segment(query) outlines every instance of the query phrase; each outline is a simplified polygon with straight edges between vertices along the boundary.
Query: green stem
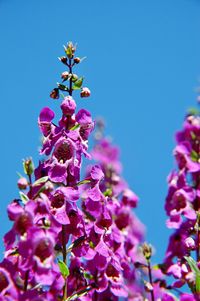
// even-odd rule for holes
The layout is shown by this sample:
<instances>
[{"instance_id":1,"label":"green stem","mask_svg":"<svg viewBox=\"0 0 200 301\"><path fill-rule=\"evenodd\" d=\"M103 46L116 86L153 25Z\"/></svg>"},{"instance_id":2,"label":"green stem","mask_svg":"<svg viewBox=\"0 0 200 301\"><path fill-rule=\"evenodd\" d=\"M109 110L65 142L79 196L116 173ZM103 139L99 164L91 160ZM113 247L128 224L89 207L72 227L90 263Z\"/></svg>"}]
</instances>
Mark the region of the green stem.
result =
<instances>
[{"instance_id":1,"label":"green stem","mask_svg":"<svg viewBox=\"0 0 200 301\"><path fill-rule=\"evenodd\" d=\"M66 240L66 225L62 225L62 249L63 257L63 261L67 266L67 255ZM67 298L67 279L65 279L65 283L63 289L63 301L65 301Z\"/></svg>"},{"instance_id":2,"label":"green stem","mask_svg":"<svg viewBox=\"0 0 200 301\"><path fill-rule=\"evenodd\" d=\"M153 289L153 284L152 277L151 267L150 260L147 261L148 267L148 271L149 281L152 287ZM154 290L152 289L150 293L151 295L151 301L155 301L154 292Z\"/></svg>"}]
</instances>

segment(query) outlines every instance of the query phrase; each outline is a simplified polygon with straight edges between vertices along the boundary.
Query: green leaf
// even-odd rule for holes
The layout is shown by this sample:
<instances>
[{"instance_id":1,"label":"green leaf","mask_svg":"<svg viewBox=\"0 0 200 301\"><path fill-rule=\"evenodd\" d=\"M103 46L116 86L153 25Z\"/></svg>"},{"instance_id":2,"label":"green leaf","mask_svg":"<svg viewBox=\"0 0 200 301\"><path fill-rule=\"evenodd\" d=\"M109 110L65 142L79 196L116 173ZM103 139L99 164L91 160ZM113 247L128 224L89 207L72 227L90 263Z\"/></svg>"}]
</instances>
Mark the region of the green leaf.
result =
<instances>
[{"instance_id":1,"label":"green leaf","mask_svg":"<svg viewBox=\"0 0 200 301\"><path fill-rule=\"evenodd\" d=\"M196 108L189 108L188 111L189 114L192 115L198 115L199 114L199 110Z\"/></svg>"},{"instance_id":2,"label":"green leaf","mask_svg":"<svg viewBox=\"0 0 200 301\"><path fill-rule=\"evenodd\" d=\"M190 256L186 256L184 257L185 259L189 265L192 271L196 274L196 273L200 273L200 271L195 260L191 257Z\"/></svg>"},{"instance_id":3,"label":"green leaf","mask_svg":"<svg viewBox=\"0 0 200 301\"><path fill-rule=\"evenodd\" d=\"M186 257L183 258L185 258L190 267L192 271L195 275L196 283L196 292L199 293L200 293L200 271L195 260L191 257L184 256Z\"/></svg>"},{"instance_id":4,"label":"green leaf","mask_svg":"<svg viewBox=\"0 0 200 301\"><path fill-rule=\"evenodd\" d=\"M63 277L66 278L69 276L69 270L67 266L63 261L59 259L58 262L58 266L59 264L60 271Z\"/></svg>"},{"instance_id":5,"label":"green leaf","mask_svg":"<svg viewBox=\"0 0 200 301\"><path fill-rule=\"evenodd\" d=\"M200 293L200 274L196 274L196 292L199 293Z\"/></svg>"},{"instance_id":6,"label":"green leaf","mask_svg":"<svg viewBox=\"0 0 200 301\"><path fill-rule=\"evenodd\" d=\"M81 77L80 78L76 80L73 86L73 90L80 90L83 82L83 79L85 78Z\"/></svg>"},{"instance_id":7,"label":"green leaf","mask_svg":"<svg viewBox=\"0 0 200 301\"><path fill-rule=\"evenodd\" d=\"M77 183L77 187L78 186L89 183L92 181L90 180L87 179L83 180Z\"/></svg>"},{"instance_id":8,"label":"green leaf","mask_svg":"<svg viewBox=\"0 0 200 301\"><path fill-rule=\"evenodd\" d=\"M151 267L153 268L151 269L156 270L160 270L159 264L157 264Z\"/></svg>"},{"instance_id":9,"label":"green leaf","mask_svg":"<svg viewBox=\"0 0 200 301\"><path fill-rule=\"evenodd\" d=\"M69 91L68 87L65 85L58 83L57 82L58 88L62 91Z\"/></svg>"},{"instance_id":10,"label":"green leaf","mask_svg":"<svg viewBox=\"0 0 200 301\"><path fill-rule=\"evenodd\" d=\"M76 124L78 125L74 125L70 130L74 131L75 130L79 128L80 126L80 124Z\"/></svg>"},{"instance_id":11,"label":"green leaf","mask_svg":"<svg viewBox=\"0 0 200 301\"><path fill-rule=\"evenodd\" d=\"M190 155L192 160L195 162L198 162L199 158L199 156L197 152L193 150L192 150Z\"/></svg>"},{"instance_id":12,"label":"green leaf","mask_svg":"<svg viewBox=\"0 0 200 301\"><path fill-rule=\"evenodd\" d=\"M46 177L43 177L35 181L32 186L39 186L39 185L44 183L47 182L48 178L48 176L44 176Z\"/></svg>"},{"instance_id":13,"label":"green leaf","mask_svg":"<svg viewBox=\"0 0 200 301\"><path fill-rule=\"evenodd\" d=\"M107 188L105 192L104 190L104 194L103 192L104 196L112 196L112 189L111 188Z\"/></svg>"},{"instance_id":14,"label":"green leaf","mask_svg":"<svg viewBox=\"0 0 200 301\"><path fill-rule=\"evenodd\" d=\"M195 140L196 138L196 136L194 132L192 131L190 132L192 140Z\"/></svg>"},{"instance_id":15,"label":"green leaf","mask_svg":"<svg viewBox=\"0 0 200 301\"><path fill-rule=\"evenodd\" d=\"M94 243L91 241L89 243L90 248L94 249L95 247Z\"/></svg>"},{"instance_id":16,"label":"green leaf","mask_svg":"<svg viewBox=\"0 0 200 301\"><path fill-rule=\"evenodd\" d=\"M93 279L93 277L90 273L84 272L84 278L87 279L91 279L89 280Z\"/></svg>"},{"instance_id":17,"label":"green leaf","mask_svg":"<svg viewBox=\"0 0 200 301\"><path fill-rule=\"evenodd\" d=\"M24 204L26 204L29 200L28 196L24 193L20 191L19 194L21 199Z\"/></svg>"}]
</instances>

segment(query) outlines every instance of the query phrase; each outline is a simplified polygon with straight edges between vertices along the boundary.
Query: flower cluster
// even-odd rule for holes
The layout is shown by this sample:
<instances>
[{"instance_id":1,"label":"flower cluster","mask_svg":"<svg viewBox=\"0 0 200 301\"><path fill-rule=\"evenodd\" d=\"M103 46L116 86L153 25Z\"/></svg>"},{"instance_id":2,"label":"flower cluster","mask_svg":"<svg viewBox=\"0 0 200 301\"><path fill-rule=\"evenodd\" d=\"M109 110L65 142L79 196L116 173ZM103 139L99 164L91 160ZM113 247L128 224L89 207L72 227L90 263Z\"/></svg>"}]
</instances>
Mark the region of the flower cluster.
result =
<instances>
[{"instance_id":1,"label":"flower cluster","mask_svg":"<svg viewBox=\"0 0 200 301\"><path fill-rule=\"evenodd\" d=\"M167 221L167 226L175 230L170 238L162 270L168 275L173 275L176 280L171 286L178 289L187 283L193 294L187 300L200 300L200 288L198 284L199 278L199 271L198 266L200 262L200 176L200 119L199 114L188 114L183 125L183 130L177 133L176 136L177 145L174 150L174 154L178 168L171 173L168 178L169 189L165 205L166 212L169 217Z\"/></svg>"},{"instance_id":2,"label":"flower cluster","mask_svg":"<svg viewBox=\"0 0 200 301\"><path fill-rule=\"evenodd\" d=\"M102 138L96 144L91 155L88 151L88 138L94 127L94 122L89 112L83 108L76 112L76 103L72 95L75 90L80 91L81 98L91 96L88 88L82 86L84 77L78 77L73 71L73 67L80 63L81 59L75 56L76 48L71 42L65 47L65 55L59 59L69 69L61 74L62 81L49 95L54 99L64 96L60 106L62 115L57 125L54 121L55 113L48 107L43 108L38 119L38 124L43 136L43 141L40 153L43 157L36 169L31 159L24 160L23 164L25 175L18 180L18 187L20 191L20 197L15 199L8 207L8 215L13 224L12 228L4 237L5 251L4 258L0 265L0 300L12 301L67 300L118 300L122 297L128 300L143 300L142 289L139 283L139 278L135 263L141 261L142 254L139 249L139 244L143 241L144 227L132 211L137 205L138 199L134 192L130 190L120 174L121 168L119 161L117 148L113 147L108 140ZM87 158L93 157L99 163L88 166L85 177L81 180L83 155ZM67 97L61 94L67 92ZM63 84L68 80L68 85Z\"/></svg>"}]
</instances>

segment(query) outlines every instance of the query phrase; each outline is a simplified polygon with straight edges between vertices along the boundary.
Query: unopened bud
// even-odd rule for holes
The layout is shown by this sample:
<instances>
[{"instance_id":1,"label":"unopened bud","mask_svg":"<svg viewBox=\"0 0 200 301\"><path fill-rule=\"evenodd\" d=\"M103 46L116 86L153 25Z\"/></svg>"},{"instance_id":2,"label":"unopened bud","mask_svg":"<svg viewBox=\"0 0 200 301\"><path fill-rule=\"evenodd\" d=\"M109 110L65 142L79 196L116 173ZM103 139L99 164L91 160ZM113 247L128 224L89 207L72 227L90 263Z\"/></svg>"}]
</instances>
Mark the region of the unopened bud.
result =
<instances>
[{"instance_id":1,"label":"unopened bud","mask_svg":"<svg viewBox=\"0 0 200 301\"><path fill-rule=\"evenodd\" d=\"M87 87L83 87L80 94L81 97L89 97L91 93L89 89Z\"/></svg>"},{"instance_id":2,"label":"unopened bud","mask_svg":"<svg viewBox=\"0 0 200 301\"><path fill-rule=\"evenodd\" d=\"M64 81L68 79L69 75L69 72L66 71L62 73L61 76L61 77Z\"/></svg>"},{"instance_id":3,"label":"unopened bud","mask_svg":"<svg viewBox=\"0 0 200 301\"><path fill-rule=\"evenodd\" d=\"M51 91L50 96L50 97L54 99L58 99L59 97L59 89L57 88L55 88Z\"/></svg>"},{"instance_id":4,"label":"unopened bud","mask_svg":"<svg viewBox=\"0 0 200 301\"><path fill-rule=\"evenodd\" d=\"M76 48L73 44L72 42L69 42L67 46L68 47L64 46L64 48L65 52L68 58L71 59L72 59L76 50Z\"/></svg>"},{"instance_id":5,"label":"unopened bud","mask_svg":"<svg viewBox=\"0 0 200 301\"><path fill-rule=\"evenodd\" d=\"M27 179L23 177L22 177L18 180L17 184L19 189L21 190L25 190L28 186L29 185Z\"/></svg>"},{"instance_id":6,"label":"unopened bud","mask_svg":"<svg viewBox=\"0 0 200 301\"><path fill-rule=\"evenodd\" d=\"M76 82L78 79L78 75L74 74L72 74L72 82Z\"/></svg>"},{"instance_id":7,"label":"unopened bud","mask_svg":"<svg viewBox=\"0 0 200 301\"><path fill-rule=\"evenodd\" d=\"M70 116L74 114L76 108L76 104L72 97L70 96L66 97L65 97L61 105L61 107L62 111L65 116Z\"/></svg>"},{"instance_id":8,"label":"unopened bud","mask_svg":"<svg viewBox=\"0 0 200 301\"><path fill-rule=\"evenodd\" d=\"M75 57L74 59L74 63L77 64L79 64L81 60L79 57Z\"/></svg>"},{"instance_id":9,"label":"unopened bud","mask_svg":"<svg viewBox=\"0 0 200 301\"><path fill-rule=\"evenodd\" d=\"M31 158L24 160L23 163L24 170L25 174L30 175L28 176L32 175L32 174L34 170L34 166L33 162Z\"/></svg>"},{"instance_id":10,"label":"unopened bud","mask_svg":"<svg viewBox=\"0 0 200 301\"><path fill-rule=\"evenodd\" d=\"M63 64L67 65L67 57L63 56L58 58Z\"/></svg>"},{"instance_id":11,"label":"unopened bud","mask_svg":"<svg viewBox=\"0 0 200 301\"><path fill-rule=\"evenodd\" d=\"M147 261L148 260L151 258L152 254L152 249L151 245L150 245L146 243L145 242L142 246L142 250L143 254Z\"/></svg>"}]
</instances>

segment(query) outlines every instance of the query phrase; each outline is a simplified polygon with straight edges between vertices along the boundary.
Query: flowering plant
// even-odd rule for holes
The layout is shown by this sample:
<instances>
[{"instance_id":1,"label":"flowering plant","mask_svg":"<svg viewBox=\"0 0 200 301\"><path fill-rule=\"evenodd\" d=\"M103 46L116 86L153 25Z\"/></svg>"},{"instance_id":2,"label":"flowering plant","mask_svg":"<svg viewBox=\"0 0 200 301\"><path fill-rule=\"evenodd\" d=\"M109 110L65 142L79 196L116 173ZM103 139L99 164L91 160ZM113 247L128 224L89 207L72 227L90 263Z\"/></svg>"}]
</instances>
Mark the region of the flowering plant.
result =
<instances>
[{"instance_id":1,"label":"flowering plant","mask_svg":"<svg viewBox=\"0 0 200 301\"><path fill-rule=\"evenodd\" d=\"M88 140L95 124L89 111L81 108L77 113L74 93L78 91L82 99L91 95L89 88L83 86L84 78L75 74L74 69L82 60L76 56L76 46L69 42L64 49L66 55L59 58L67 70L61 74L61 82L52 90L50 97L56 100L62 98L60 106L61 114L58 124L54 122L55 112L48 107L42 109L37 122L43 137L40 153L42 157L36 169L31 158L23 160L24 175L18 180L19 196L8 205L8 217L13 223L11 230L4 237L5 251L3 260L0 264L0 300L12 301L17 300L23 301L56 300L64 301L75 300L85 301L122 300L136 301L143 300L178 300L172 292L177 291L180 295L180 300L200 300L200 271L198 265L200 259L199 240L199 222L200 218L199 209L200 198L199 189L199 151L200 127L199 116L187 115L183 131L177 134L178 145L175 149L178 170L169 175L169 191L166 201L166 211L169 217L167 224L170 228L176 228L175 233L171 236L165 258L162 264L153 266L151 262L152 247L144 241L144 226L132 210L138 205L138 198L121 176L121 165L119 159L119 151L102 133L102 122L96 122L96 140L92 151L88 152ZM179 293L179 288L187 283L192 293ZM166 280L166 275L173 275L177 280L169 285ZM191 257L195 250L197 255L196 261ZM87 166L83 167L83 156L87 161Z\"/></svg>"}]
</instances>

